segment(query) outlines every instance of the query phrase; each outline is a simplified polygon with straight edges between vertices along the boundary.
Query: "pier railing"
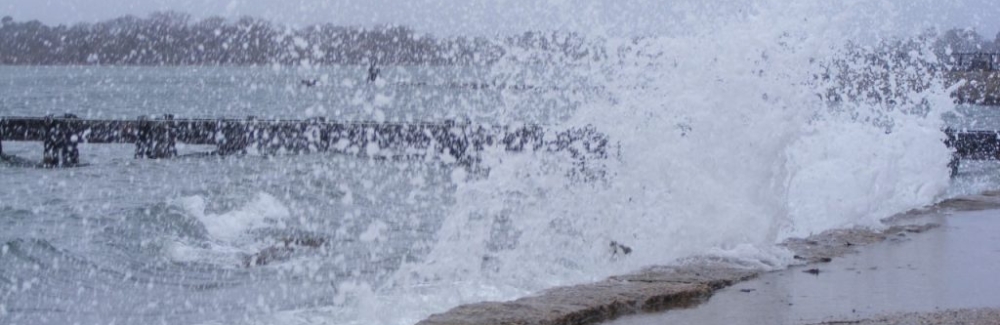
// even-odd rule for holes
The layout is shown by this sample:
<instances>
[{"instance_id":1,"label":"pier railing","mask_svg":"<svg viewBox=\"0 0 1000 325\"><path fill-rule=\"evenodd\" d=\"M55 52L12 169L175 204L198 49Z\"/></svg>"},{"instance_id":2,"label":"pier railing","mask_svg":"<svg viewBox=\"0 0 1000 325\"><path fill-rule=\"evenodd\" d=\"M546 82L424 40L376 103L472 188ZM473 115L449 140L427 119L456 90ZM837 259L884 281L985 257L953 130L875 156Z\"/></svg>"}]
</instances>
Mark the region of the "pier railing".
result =
<instances>
[{"instance_id":1,"label":"pier railing","mask_svg":"<svg viewBox=\"0 0 1000 325\"><path fill-rule=\"evenodd\" d=\"M78 143L136 143L135 157L151 159L169 158L177 155L176 143L215 145L217 155L232 155L253 151L268 154L279 152L301 153L330 151L363 156L395 155L418 156L438 155L453 158L456 163L469 165L478 162L480 152L487 147L494 146L509 151L566 151L576 159L607 158L609 144L607 136L590 126L550 133L539 125L504 126L498 125L482 125L451 121L436 123L407 122L403 123L381 122L332 121L322 118L295 120L258 119L254 117L242 119L177 119L170 115L155 117L142 117L132 120L100 119L81 119L71 115L38 117L0 117L0 155L3 141L43 141L43 166L65 166L79 163Z\"/></svg>"}]
</instances>

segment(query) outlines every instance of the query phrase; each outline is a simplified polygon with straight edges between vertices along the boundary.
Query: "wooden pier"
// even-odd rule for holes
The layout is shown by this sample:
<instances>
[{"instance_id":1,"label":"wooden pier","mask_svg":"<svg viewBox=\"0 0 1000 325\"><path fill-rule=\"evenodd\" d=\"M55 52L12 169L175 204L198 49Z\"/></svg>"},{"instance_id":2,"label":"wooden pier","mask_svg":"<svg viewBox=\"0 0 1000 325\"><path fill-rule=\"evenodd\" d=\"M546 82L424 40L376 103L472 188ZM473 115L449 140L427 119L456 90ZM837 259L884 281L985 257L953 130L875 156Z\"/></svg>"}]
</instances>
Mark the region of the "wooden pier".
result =
<instances>
[{"instance_id":1,"label":"wooden pier","mask_svg":"<svg viewBox=\"0 0 1000 325\"><path fill-rule=\"evenodd\" d=\"M961 160L1000 160L1000 130L958 130L950 128L945 130L946 137L945 144L954 150L951 162L949 164L953 176L956 174Z\"/></svg>"},{"instance_id":2,"label":"wooden pier","mask_svg":"<svg viewBox=\"0 0 1000 325\"><path fill-rule=\"evenodd\" d=\"M135 143L135 158L158 159L176 157L176 143L216 146L216 155L235 155L255 152L263 154L290 153L334 152L365 157L377 156L448 157L458 164L471 165L478 163L480 152L489 146L508 151L564 151L579 161L608 158L610 148L609 138L591 126L546 134L547 130L538 125L507 126L479 125L449 121L438 123L399 123L331 121L321 118L298 120L260 120L253 117L242 119L176 119L170 115L132 119L81 119L71 115L38 117L0 117L0 155L3 155L3 141L43 141L43 167L73 166L80 163L78 143ZM1000 160L1000 130L964 130L946 129L946 145L955 150L949 167L955 175L961 160Z\"/></svg>"},{"instance_id":3,"label":"wooden pier","mask_svg":"<svg viewBox=\"0 0 1000 325\"><path fill-rule=\"evenodd\" d=\"M949 87L958 85L951 94L956 103L990 106L1000 106L1000 53L992 52L951 53L951 61L954 65L944 72L945 84ZM954 150L952 159L949 164L953 177L956 173L961 160L1000 160L1000 130L975 130L947 128L944 132L948 135L944 143Z\"/></svg>"},{"instance_id":4,"label":"wooden pier","mask_svg":"<svg viewBox=\"0 0 1000 325\"><path fill-rule=\"evenodd\" d=\"M260 120L254 117L242 119L176 119L171 115L152 117L142 117L132 120L98 119L82 119L68 114L63 116L29 117L0 117L0 155L3 141L43 141L43 165L50 167L68 166L80 164L78 143L135 143L135 158L155 159L170 158L177 155L176 143L214 145L218 155L242 154L252 151L265 154L282 153L336 152L361 156L396 155L423 157L436 155L450 157L458 164L470 165L479 162L479 152L492 145L508 151L566 151L576 159L607 158L609 143L607 136L590 126L562 131L546 135L547 130L538 125L509 126L485 125L447 121L440 123L407 123L330 121L323 118L299 120Z\"/></svg>"}]
</instances>

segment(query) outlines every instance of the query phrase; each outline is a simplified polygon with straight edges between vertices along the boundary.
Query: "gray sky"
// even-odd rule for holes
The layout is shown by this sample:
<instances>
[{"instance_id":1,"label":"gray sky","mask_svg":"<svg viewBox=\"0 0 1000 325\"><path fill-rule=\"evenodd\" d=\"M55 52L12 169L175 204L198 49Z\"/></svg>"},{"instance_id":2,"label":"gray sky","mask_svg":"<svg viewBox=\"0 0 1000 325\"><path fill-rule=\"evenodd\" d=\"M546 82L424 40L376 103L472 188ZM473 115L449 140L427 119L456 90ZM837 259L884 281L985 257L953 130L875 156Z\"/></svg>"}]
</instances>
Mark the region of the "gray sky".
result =
<instances>
[{"instance_id":1,"label":"gray sky","mask_svg":"<svg viewBox=\"0 0 1000 325\"><path fill-rule=\"evenodd\" d=\"M319 23L332 23L340 25L367 26L379 24L396 24L409 26L421 31L447 35L466 34L474 35L515 32L532 29L586 30L597 28L619 34L657 34L669 29L667 21L683 20L685 7L693 6L711 10L736 10L750 1L728 0L0 0L0 15L9 15L20 21L36 19L48 24L92 22L130 14L142 16L157 10L174 10L190 13L199 18L215 15L230 17L247 15L265 18L276 22L300 25ZM829 0L838 3L854 2L861 6L890 5L899 7L900 16L895 18L903 30L934 26L941 28L972 27L991 40L1000 28L1000 0ZM822 0L786 0L790 5L800 1L826 1Z\"/></svg>"}]
</instances>

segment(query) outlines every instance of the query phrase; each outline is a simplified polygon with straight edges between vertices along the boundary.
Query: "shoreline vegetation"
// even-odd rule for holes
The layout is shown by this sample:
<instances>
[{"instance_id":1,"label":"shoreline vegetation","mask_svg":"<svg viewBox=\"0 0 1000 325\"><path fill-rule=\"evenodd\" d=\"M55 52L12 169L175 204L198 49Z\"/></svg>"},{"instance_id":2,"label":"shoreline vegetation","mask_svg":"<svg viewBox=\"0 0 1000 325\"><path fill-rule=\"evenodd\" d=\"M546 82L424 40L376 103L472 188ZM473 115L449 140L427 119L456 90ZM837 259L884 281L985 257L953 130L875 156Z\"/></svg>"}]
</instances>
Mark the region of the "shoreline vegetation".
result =
<instances>
[{"instance_id":1,"label":"shoreline vegetation","mask_svg":"<svg viewBox=\"0 0 1000 325\"><path fill-rule=\"evenodd\" d=\"M593 39L576 33L531 31L509 36L440 38L417 32L405 26L380 26L368 28L322 24L299 27L278 24L252 17L233 19L214 17L197 20L185 12L153 12L144 18L129 15L100 22L50 26L37 21L18 21L9 15L0 19L0 66L266 66L393 65L492 65L504 59L553 64L614 59L600 39ZM885 40L873 46L845 43L840 57L820 64L827 70L812 81L828 89L822 97L831 102L851 101L917 107L921 103L909 102L909 94L927 89L934 80L941 80L945 87L955 86L952 96L959 103L1000 105L1000 61L1000 55L969 58L970 53L1000 53L1000 35L992 42L971 29L952 29L942 32L928 30L909 39Z\"/></svg>"},{"instance_id":2,"label":"shoreline vegetation","mask_svg":"<svg viewBox=\"0 0 1000 325\"><path fill-rule=\"evenodd\" d=\"M189 14L176 12L154 12L144 19L130 15L95 23L49 26L37 21L18 21L8 15L0 19L0 65L141 65L158 66L191 65L321 65L368 64L374 61L379 64L400 65L479 65L496 63L510 47L535 48L577 58L604 55L587 44L584 38L574 33L542 32L528 32L518 35L492 38L478 37L460 37L442 38L420 33L403 26L380 26L369 28L324 24L296 27L278 24L254 17L243 17L233 20L214 16L196 22Z\"/></svg>"},{"instance_id":3,"label":"shoreline vegetation","mask_svg":"<svg viewBox=\"0 0 1000 325\"><path fill-rule=\"evenodd\" d=\"M323 24L296 26L274 23L264 19L248 16L232 19L215 16L197 20L187 13L171 11L157 11L144 18L130 15L93 23L47 25L36 20L20 21L10 16L0 17L0 65L141 65L160 66L183 65L287 65L368 64L375 60L378 64L429 65L484 65L496 63L514 49L531 49L560 55L573 60L593 60L610 59L612 55L600 46L602 40L571 32L545 31L528 31L515 35L497 35L489 37L439 37L402 26L385 25L366 27ZM888 59L909 59L914 50L922 53L932 52L946 68L961 68L962 62L953 54L977 52L1000 52L1000 33L992 42L974 30L956 28L941 32L929 29L909 39L888 40L872 46L845 43L844 52L850 56L862 56L872 63Z\"/></svg>"}]
</instances>

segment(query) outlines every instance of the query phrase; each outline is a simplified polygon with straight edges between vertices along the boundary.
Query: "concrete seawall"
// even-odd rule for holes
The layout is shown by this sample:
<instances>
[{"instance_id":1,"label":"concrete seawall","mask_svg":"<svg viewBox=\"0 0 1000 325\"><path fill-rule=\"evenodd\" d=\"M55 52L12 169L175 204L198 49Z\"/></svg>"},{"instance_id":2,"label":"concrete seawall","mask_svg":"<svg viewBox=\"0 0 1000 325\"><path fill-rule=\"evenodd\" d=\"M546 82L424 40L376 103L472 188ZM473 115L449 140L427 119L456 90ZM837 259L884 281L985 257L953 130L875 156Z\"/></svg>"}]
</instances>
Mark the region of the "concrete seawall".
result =
<instances>
[{"instance_id":1,"label":"concrete seawall","mask_svg":"<svg viewBox=\"0 0 1000 325\"><path fill-rule=\"evenodd\" d=\"M625 315L691 307L705 302L718 290L761 276L765 273L726 259L705 257L682 261L676 266L654 266L634 273L612 277L600 282L550 289L532 296L506 302L485 302L459 306L443 313L433 315L418 323L419 325L498 324L543 324L547 325L594 324L612 320ZM842 229L829 231L802 239L791 239L782 244L793 252L804 265L798 267L809 273L820 273L823 265L845 255L853 253L864 247L891 239L919 236L939 225L937 220L946 211L993 209L1000 208L1000 197L988 195L974 198L950 200L931 208L886 219L887 228L883 230L860 229Z\"/></svg>"}]
</instances>

